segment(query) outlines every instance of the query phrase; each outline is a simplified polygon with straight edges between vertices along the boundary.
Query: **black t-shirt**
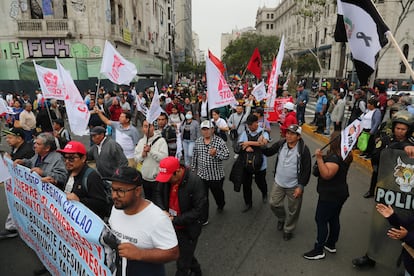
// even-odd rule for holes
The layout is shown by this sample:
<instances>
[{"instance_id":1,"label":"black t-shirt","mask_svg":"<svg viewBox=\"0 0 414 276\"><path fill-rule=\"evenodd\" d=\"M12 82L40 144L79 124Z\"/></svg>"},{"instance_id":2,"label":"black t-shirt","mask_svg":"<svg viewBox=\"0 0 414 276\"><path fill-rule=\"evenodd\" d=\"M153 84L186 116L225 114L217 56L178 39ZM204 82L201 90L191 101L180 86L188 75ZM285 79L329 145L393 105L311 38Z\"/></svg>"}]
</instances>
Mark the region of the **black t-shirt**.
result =
<instances>
[{"instance_id":1,"label":"black t-shirt","mask_svg":"<svg viewBox=\"0 0 414 276\"><path fill-rule=\"evenodd\" d=\"M348 186L346 180L349 167L342 159L340 156L334 155L324 156L323 158L325 162L335 163L338 164L339 168L335 176L329 180L326 180L319 176L318 178L317 191L319 194L319 199L326 201L344 202L349 196Z\"/></svg>"}]
</instances>

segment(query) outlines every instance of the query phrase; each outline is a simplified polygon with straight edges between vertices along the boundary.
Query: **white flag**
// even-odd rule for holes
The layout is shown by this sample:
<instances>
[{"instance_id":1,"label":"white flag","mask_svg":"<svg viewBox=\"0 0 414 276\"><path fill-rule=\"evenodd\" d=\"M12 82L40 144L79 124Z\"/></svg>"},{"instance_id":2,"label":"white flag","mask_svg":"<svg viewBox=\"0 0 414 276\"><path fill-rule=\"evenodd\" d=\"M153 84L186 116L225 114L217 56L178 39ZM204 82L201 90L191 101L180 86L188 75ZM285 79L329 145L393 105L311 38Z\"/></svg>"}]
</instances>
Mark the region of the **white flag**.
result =
<instances>
[{"instance_id":1,"label":"white flag","mask_svg":"<svg viewBox=\"0 0 414 276\"><path fill-rule=\"evenodd\" d=\"M229 105L233 105L238 104L224 77L215 64L214 64L207 55L206 60L206 69L208 101L208 105L210 110L216 108Z\"/></svg>"},{"instance_id":2,"label":"white flag","mask_svg":"<svg viewBox=\"0 0 414 276\"><path fill-rule=\"evenodd\" d=\"M276 95L278 84L278 76L282 73L281 70L281 66L283 61L284 53L284 36L283 34L280 44L279 50L276 58L273 63L270 77L268 90L267 97L267 103L268 107L273 108L274 108L274 104L277 94Z\"/></svg>"},{"instance_id":3,"label":"white flag","mask_svg":"<svg viewBox=\"0 0 414 276\"><path fill-rule=\"evenodd\" d=\"M344 161L348 155L352 150L353 147L357 141L360 134L362 130L361 125L361 120L359 119L355 119L352 123L347 126L341 133L341 155Z\"/></svg>"},{"instance_id":4,"label":"white flag","mask_svg":"<svg viewBox=\"0 0 414 276\"><path fill-rule=\"evenodd\" d=\"M257 101L259 101L263 100L266 96L266 91L264 82L263 79L260 83L255 86L252 92L252 93L255 97Z\"/></svg>"},{"instance_id":5,"label":"white flag","mask_svg":"<svg viewBox=\"0 0 414 276\"><path fill-rule=\"evenodd\" d=\"M6 101L2 98L0 98L0 114L6 114L4 113L11 114L16 114L13 110L13 108L8 106Z\"/></svg>"},{"instance_id":6,"label":"white flag","mask_svg":"<svg viewBox=\"0 0 414 276\"><path fill-rule=\"evenodd\" d=\"M88 127L90 113L87 106L83 100L79 91L71 77L70 72L66 71L60 63L56 57L56 63L57 69L62 80L65 90L65 102L66 110L71 130L74 134L80 136L89 134Z\"/></svg>"},{"instance_id":7,"label":"white flag","mask_svg":"<svg viewBox=\"0 0 414 276\"><path fill-rule=\"evenodd\" d=\"M149 110L148 110L146 115L146 119L149 124L152 124L159 116L163 111L163 110L160 105L159 96L159 94L156 82L154 84L155 89L154 94Z\"/></svg>"},{"instance_id":8,"label":"white flag","mask_svg":"<svg viewBox=\"0 0 414 276\"><path fill-rule=\"evenodd\" d=\"M11 178L11 176L8 168L3 157L0 157L0 182L3 182L10 178Z\"/></svg>"},{"instance_id":9,"label":"white flag","mask_svg":"<svg viewBox=\"0 0 414 276\"><path fill-rule=\"evenodd\" d=\"M108 79L117 84L122 84L129 85L132 80L137 74L137 69L135 65L127 60L121 56L111 44L110 42L106 41L105 44L100 72L104 74Z\"/></svg>"},{"instance_id":10,"label":"white flag","mask_svg":"<svg viewBox=\"0 0 414 276\"><path fill-rule=\"evenodd\" d=\"M42 92L44 98L49 99L54 98L60 100L64 100L65 96L63 84L60 76L58 70L44 67L37 65L33 60L35 70L37 75L38 79Z\"/></svg>"}]
</instances>

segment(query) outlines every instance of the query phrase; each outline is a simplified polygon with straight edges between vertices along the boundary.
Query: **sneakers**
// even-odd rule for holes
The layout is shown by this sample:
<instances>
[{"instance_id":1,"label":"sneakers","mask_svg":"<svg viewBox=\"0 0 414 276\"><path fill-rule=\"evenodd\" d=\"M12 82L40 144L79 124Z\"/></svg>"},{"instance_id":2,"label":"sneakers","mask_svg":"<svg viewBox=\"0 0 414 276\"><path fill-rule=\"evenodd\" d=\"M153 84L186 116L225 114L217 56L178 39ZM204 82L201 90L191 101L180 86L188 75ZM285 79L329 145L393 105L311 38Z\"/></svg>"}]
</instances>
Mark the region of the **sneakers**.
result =
<instances>
[{"instance_id":1,"label":"sneakers","mask_svg":"<svg viewBox=\"0 0 414 276\"><path fill-rule=\"evenodd\" d=\"M304 254L303 255L304 258L310 260L317 260L325 258L325 254L323 250L313 249L312 250Z\"/></svg>"},{"instance_id":2,"label":"sneakers","mask_svg":"<svg viewBox=\"0 0 414 276\"><path fill-rule=\"evenodd\" d=\"M203 226L205 226L209 224L209 221L207 220L203 222L202 225Z\"/></svg>"},{"instance_id":3,"label":"sneakers","mask_svg":"<svg viewBox=\"0 0 414 276\"><path fill-rule=\"evenodd\" d=\"M235 154L234 157L235 160L238 159L239 154Z\"/></svg>"},{"instance_id":4,"label":"sneakers","mask_svg":"<svg viewBox=\"0 0 414 276\"><path fill-rule=\"evenodd\" d=\"M337 252L336 248L335 247L335 246L326 245L325 244L324 249L330 253L332 253L332 254Z\"/></svg>"},{"instance_id":5,"label":"sneakers","mask_svg":"<svg viewBox=\"0 0 414 276\"><path fill-rule=\"evenodd\" d=\"M18 236L18 234L17 230L2 230L4 231L0 231L0 240L11 238L14 238Z\"/></svg>"}]
</instances>

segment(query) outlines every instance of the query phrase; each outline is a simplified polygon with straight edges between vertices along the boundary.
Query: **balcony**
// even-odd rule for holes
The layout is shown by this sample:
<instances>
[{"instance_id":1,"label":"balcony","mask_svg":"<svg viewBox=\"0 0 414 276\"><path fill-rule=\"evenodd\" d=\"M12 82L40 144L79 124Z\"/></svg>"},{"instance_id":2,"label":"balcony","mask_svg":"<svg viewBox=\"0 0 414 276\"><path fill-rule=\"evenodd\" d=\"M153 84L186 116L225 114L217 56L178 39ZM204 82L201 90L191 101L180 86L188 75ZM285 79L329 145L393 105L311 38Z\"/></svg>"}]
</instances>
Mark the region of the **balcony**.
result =
<instances>
[{"instance_id":1,"label":"balcony","mask_svg":"<svg viewBox=\"0 0 414 276\"><path fill-rule=\"evenodd\" d=\"M23 38L41 38L50 37L57 38L76 37L76 32L75 23L73 20L63 19L31 19L27 20L17 20L17 36Z\"/></svg>"}]
</instances>

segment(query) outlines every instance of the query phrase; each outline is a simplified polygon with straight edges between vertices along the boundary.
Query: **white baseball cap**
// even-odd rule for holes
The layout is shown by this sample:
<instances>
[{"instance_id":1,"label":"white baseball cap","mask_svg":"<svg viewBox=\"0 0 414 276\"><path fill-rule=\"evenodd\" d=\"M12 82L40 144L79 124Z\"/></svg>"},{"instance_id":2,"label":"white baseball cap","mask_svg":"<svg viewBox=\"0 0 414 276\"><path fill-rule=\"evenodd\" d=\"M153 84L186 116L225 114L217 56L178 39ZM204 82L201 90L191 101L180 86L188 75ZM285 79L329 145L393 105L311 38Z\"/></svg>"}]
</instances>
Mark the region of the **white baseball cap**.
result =
<instances>
[{"instance_id":1,"label":"white baseball cap","mask_svg":"<svg viewBox=\"0 0 414 276\"><path fill-rule=\"evenodd\" d=\"M295 108L293 103L292 102L288 102L284 104L283 108L289 110L294 110L294 108Z\"/></svg>"},{"instance_id":2,"label":"white baseball cap","mask_svg":"<svg viewBox=\"0 0 414 276\"><path fill-rule=\"evenodd\" d=\"M212 126L212 125L209 120L207 120L203 121L200 125L200 129L207 128L211 128Z\"/></svg>"}]
</instances>

